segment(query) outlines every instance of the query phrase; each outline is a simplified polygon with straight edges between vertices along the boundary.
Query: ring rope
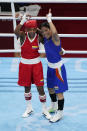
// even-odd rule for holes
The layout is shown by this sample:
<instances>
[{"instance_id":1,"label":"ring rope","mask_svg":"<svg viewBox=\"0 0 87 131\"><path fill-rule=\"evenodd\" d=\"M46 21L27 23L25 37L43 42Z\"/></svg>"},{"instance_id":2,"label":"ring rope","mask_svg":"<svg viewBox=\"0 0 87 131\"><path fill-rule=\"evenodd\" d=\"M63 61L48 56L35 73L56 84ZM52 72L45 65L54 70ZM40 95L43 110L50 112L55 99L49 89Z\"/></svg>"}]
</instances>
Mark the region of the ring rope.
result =
<instances>
[{"instance_id":1,"label":"ring rope","mask_svg":"<svg viewBox=\"0 0 87 131\"><path fill-rule=\"evenodd\" d=\"M83 39L83 37L87 38L87 34L57 34L61 37L76 37L74 38L78 37L82 37ZM0 37L14 37L17 36L13 33L0 33Z\"/></svg>"},{"instance_id":2,"label":"ring rope","mask_svg":"<svg viewBox=\"0 0 87 131\"><path fill-rule=\"evenodd\" d=\"M77 51L69 50L65 50L65 54L87 54L87 51ZM19 52L20 54L21 50L19 49L20 50L13 49L10 49L6 50L0 50L0 53L18 53ZM37 52L41 53L45 53L45 50L40 50Z\"/></svg>"},{"instance_id":3,"label":"ring rope","mask_svg":"<svg viewBox=\"0 0 87 131\"><path fill-rule=\"evenodd\" d=\"M87 20L87 17L52 17L52 20ZM2 16L0 16L0 20L16 20L14 19L19 20L20 20L20 19L12 17ZM45 17L39 16L41 17L33 17L30 19L43 20L47 20L47 18Z\"/></svg>"},{"instance_id":4,"label":"ring rope","mask_svg":"<svg viewBox=\"0 0 87 131\"><path fill-rule=\"evenodd\" d=\"M87 3L87 0L53 0L55 1L51 0L0 0L0 2L7 3L12 3L10 2L19 3L21 2L22 3Z\"/></svg>"},{"instance_id":5,"label":"ring rope","mask_svg":"<svg viewBox=\"0 0 87 131\"><path fill-rule=\"evenodd\" d=\"M54 0L56 1L51 0L47 0L45 1L46 0L41 0L37 1L39 0L35 0L29 1L31 0L25 0L27 1L23 0L22 1L20 0L3 0L5 1L1 0L0 1L1 2L11 3L15 4L13 3L19 3L19 2L23 3L21 2L26 3L87 3L87 0ZM87 17L52 17L53 20L87 20ZM87 34L59 34L61 38L62 37L87 37ZM66 53L73 53L71 54L76 53L76 54L79 53L83 54L87 52L87 51L66 51ZM2 37L7 37L5 36L10 37L8 36L12 37L15 37L15 34L8 34L4 33L6 34L2 33L0 35ZM0 18L1 20L4 19L4 20L9 19L15 20L17 18L12 17L8 17L4 16L4 17L1 16ZM32 19L40 20L44 19L42 20L46 20L46 17L32 17ZM14 50L9 50L9 52L14 51L12 52L16 51L17 53L17 50L12 51ZM2 50L0 51L5 51L4 54L5 52L6 54L6 50ZM20 52L19 50L18 52Z\"/></svg>"}]
</instances>

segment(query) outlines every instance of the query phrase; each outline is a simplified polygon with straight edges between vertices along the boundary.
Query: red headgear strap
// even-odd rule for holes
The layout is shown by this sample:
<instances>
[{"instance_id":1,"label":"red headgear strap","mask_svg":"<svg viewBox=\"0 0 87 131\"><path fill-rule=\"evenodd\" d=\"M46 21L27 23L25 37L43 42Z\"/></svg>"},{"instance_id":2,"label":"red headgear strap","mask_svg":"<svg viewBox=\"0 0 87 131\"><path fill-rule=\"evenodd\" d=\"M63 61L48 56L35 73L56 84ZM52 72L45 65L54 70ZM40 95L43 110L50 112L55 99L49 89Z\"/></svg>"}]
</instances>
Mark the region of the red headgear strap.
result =
<instances>
[{"instance_id":1,"label":"red headgear strap","mask_svg":"<svg viewBox=\"0 0 87 131\"><path fill-rule=\"evenodd\" d=\"M37 28L37 21L35 20L28 20L28 21L24 23L25 28Z\"/></svg>"}]
</instances>

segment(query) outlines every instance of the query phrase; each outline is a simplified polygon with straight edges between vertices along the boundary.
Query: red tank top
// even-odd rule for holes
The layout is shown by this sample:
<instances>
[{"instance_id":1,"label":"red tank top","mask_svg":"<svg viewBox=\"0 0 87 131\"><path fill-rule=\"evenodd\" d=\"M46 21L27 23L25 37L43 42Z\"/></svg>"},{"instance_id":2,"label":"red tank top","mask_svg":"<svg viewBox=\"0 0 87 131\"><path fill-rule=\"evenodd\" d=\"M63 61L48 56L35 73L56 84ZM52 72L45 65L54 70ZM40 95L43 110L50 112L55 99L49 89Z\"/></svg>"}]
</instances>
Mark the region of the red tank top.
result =
<instances>
[{"instance_id":1,"label":"red tank top","mask_svg":"<svg viewBox=\"0 0 87 131\"><path fill-rule=\"evenodd\" d=\"M38 35L36 34L33 40L30 40L28 36L28 33L26 33L26 37L24 42L22 46L21 47L21 54L22 58L29 59L33 59L39 57L38 49L39 49L38 39Z\"/></svg>"}]
</instances>

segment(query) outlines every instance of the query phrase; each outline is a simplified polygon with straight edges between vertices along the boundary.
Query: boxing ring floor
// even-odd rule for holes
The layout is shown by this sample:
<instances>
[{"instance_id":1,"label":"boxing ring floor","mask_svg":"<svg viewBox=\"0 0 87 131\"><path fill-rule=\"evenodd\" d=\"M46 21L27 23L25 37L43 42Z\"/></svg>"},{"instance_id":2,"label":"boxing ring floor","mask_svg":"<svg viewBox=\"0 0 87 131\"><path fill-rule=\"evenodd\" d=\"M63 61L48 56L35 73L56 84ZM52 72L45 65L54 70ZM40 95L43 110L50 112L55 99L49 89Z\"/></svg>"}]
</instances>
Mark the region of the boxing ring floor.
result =
<instances>
[{"instance_id":1,"label":"boxing ring floor","mask_svg":"<svg viewBox=\"0 0 87 131\"><path fill-rule=\"evenodd\" d=\"M65 102L64 115L63 119L58 122L54 123L51 123L47 120L45 118L42 114L41 108L41 104L39 101L38 94L35 85L32 85L32 104L34 111L29 118L22 118L21 115L24 112L26 104L24 100L24 88L17 85L18 71L18 66L20 59L21 58L6 58L2 57L4 58L0 58L0 131L53 131L51 130L58 131L83 131L81 130L87 131L87 59L85 58L64 58L63 60L65 64L67 72L67 76L68 80L69 90L64 94L65 98ZM46 84L46 75L47 63L46 59L41 59L41 60L43 64L45 83L45 90L47 97L47 106L51 105L50 104L50 99L47 91Z\"/></svg>"}]
</instances>

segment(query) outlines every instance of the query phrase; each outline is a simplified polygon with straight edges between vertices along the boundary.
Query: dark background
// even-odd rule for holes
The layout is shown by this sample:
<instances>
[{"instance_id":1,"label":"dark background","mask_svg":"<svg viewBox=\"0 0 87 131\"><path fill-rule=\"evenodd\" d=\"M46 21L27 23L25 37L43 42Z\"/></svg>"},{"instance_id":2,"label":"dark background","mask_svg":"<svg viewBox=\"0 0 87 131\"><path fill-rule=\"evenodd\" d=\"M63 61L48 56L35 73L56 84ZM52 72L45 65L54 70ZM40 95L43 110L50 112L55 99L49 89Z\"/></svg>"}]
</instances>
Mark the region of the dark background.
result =
<instances>
[{"instance_id":1,"label":"dark background","mask_svg":"<svg viewBox=\"0 0 87 131\"><path fill-rule=\"evenodd\" d=\"M42 9L40 10L39 15L40 16L45 16L48 12L49 8L53 9L52 10L52 14L53 16L66 17L87 17L87 4L58 4L60 3L56 4L51 3L49 4L37 4L40 5ZM57 29L59 34L87 34L87 20L77 20L79 21L73 20L56 20L58 21L53 21ZM66 50L87 50L87 38L61 38L62 47ZM0 33L13 33L13 23L10 19L9 21L5 20L0 20ZM14 49L14 47L13 38L7 37L8 38L3 37L0 37L0 49ZM5 11L11 11L11 7L10 3L2 3L0 4L2 12ZM87 57L87 55L83 55L79 54L80 55L75 54L71 55L72 54L66 54L68 55L64 55L64 57ZM26 6L30 4L23 4L18 3L20 4L15 4L15 8L16 12L19 11L19 7ZM14 56L14 54L1 54L0 52L0 56ZM42 21L38 21L38 27Z\"/></svg>"}]
</instances>

